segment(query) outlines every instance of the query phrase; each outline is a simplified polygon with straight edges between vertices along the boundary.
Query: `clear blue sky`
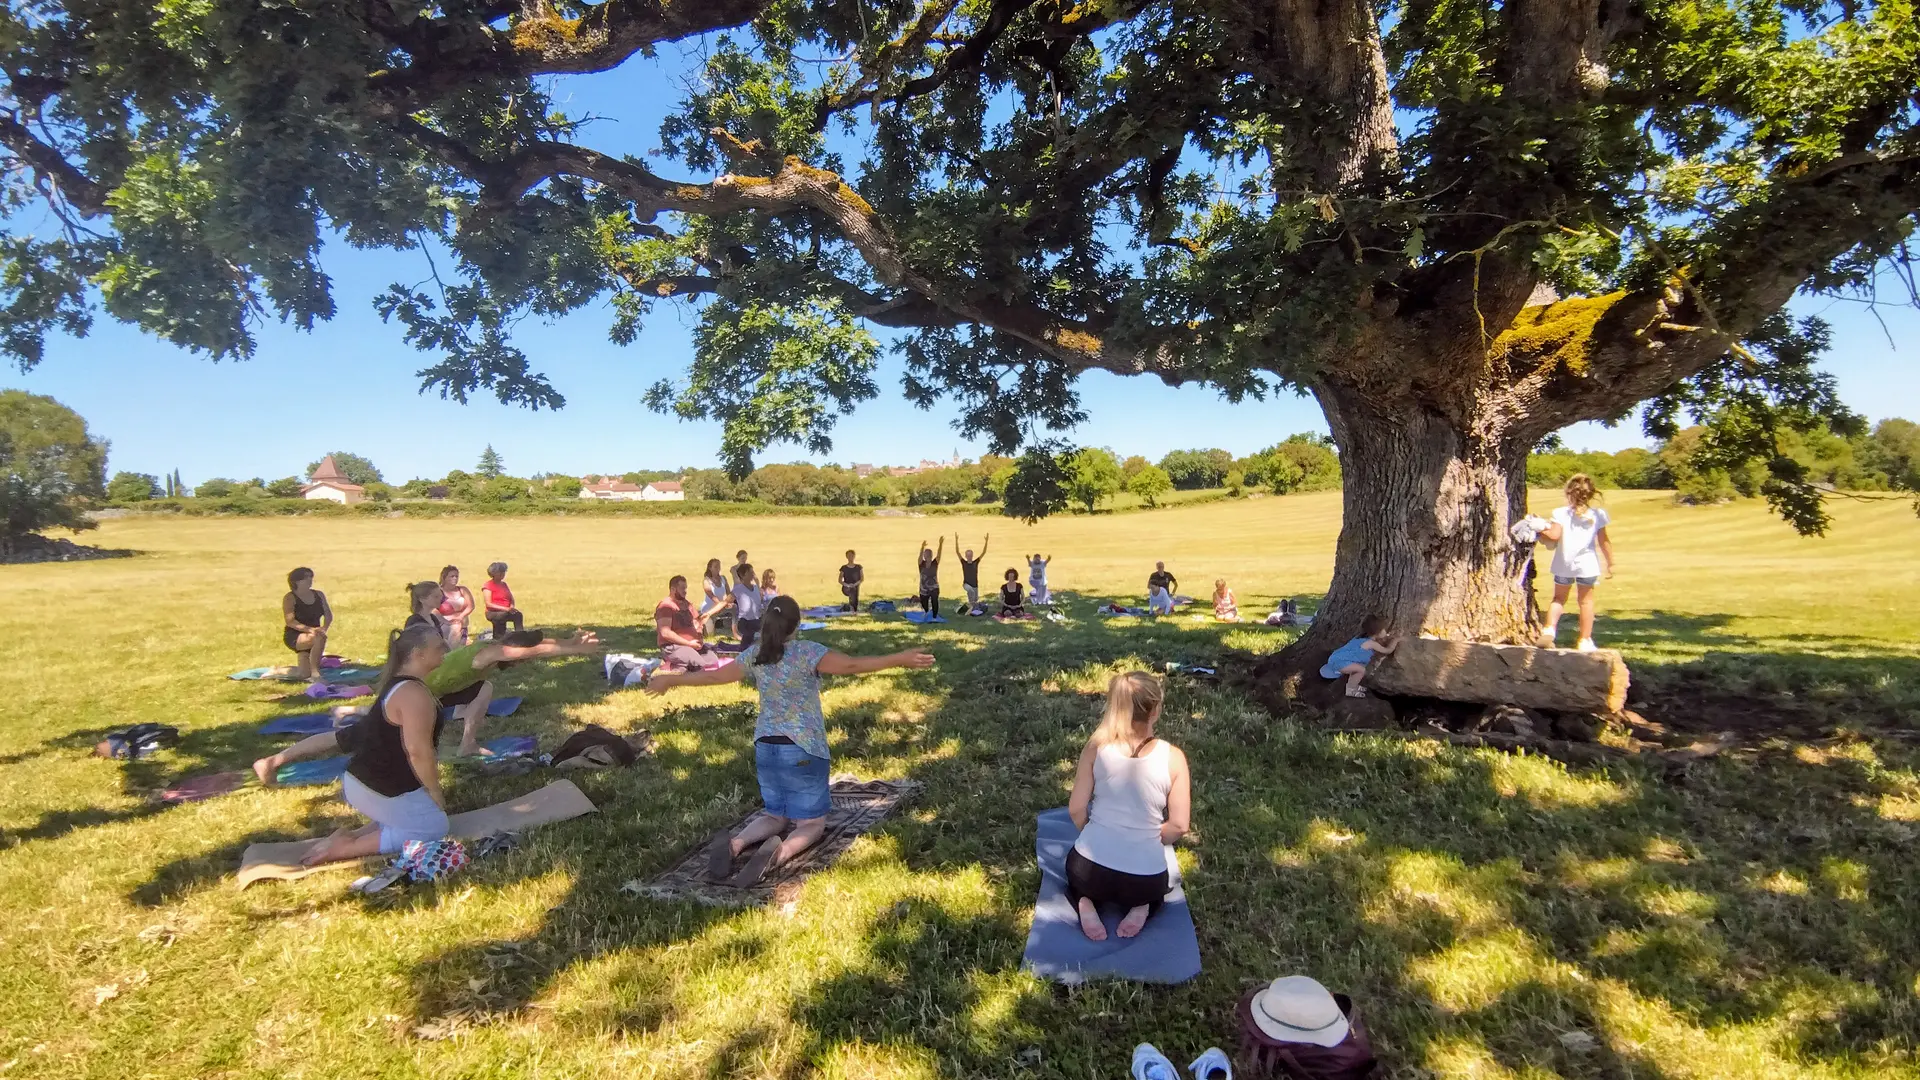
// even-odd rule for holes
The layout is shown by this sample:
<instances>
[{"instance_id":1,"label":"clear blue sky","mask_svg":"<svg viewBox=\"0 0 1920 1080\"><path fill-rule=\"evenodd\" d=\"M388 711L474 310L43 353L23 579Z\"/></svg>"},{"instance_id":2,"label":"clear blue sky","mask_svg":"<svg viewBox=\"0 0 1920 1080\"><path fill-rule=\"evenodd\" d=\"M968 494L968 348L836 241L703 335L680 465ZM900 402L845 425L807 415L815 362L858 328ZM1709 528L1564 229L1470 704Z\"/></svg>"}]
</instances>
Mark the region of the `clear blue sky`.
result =
<instances>
[{"instance_id":1,"label":"clear blue sky","mask_svg":"<svg viewBox=\"0 0 1920 1080\"><path fill-rule=\"evenodd\" d=\"M97 435L112 440L111 468L160 474L178 468L189 485L212 476L274 478L297 474L327 450L348 450L370 457L393 482L470 467L490 442L516 475L552 471L578 474L716 464L718 425L681 422L646 410L639 397L651 382L684 374L690 354L689 319L662 305L637 344L623 348L607 342L605 312L587 311L549 325L525 323L518 340L570 403L559 413L531 413L481 397L465 406L418 393L414 372L430 363L373 313L370 299L392 282L419 282L427 273L420 253L365 252L334 245L325 264L335 283L339 316L309 335L273 323L260 328L258 356L249 362L213 364L104 319L87 339L51 341L45 363L29 374L0 369L0 386L51 395L81 412ZM1154 458L1179 447L1219 447L1244 455L1298 431L1326 430L1313 400L1292 395L1232 406L1206 387L1169 388L1156 380L1095 374L1080 381L1088 422L1070 434L1074 441ZM1862 305L1810 299L1795 306L1828 317L1837 331L1829 362L1849 403L1873 420L1898 415L1920 419L1920 369L1901 348L1918 339L1920 312L1890 307L1880 310L1888 331ZM817 458L797 446L774 446L760 460L895 463L982 453L951 429L952 407L918 411L899 395L900 368L890 362L881 375L882 396L840 422L831 454ZM660 63L562 83L556 97L567 113L598 116L584 140L600 149L643 154L678 90L667 74L691 65L691 50L662 50ZM1586 424L1565 434L1573 446L1615 449L1644 442L1635 424L1609 430ZM672 161L655 167L681 176Z\"/></svg>"}]
</instances>

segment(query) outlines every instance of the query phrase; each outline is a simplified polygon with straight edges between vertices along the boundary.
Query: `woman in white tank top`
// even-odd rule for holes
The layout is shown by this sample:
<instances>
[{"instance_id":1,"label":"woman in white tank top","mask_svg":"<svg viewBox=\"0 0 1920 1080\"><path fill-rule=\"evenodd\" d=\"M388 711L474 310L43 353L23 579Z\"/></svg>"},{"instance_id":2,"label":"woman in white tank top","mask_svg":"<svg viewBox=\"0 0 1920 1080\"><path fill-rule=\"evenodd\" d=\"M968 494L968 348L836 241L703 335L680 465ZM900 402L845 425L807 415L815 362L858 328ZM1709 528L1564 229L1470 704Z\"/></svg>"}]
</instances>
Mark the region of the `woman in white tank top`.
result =
<instances>
[{"instance_id":1,"label":"woman in white tank top","mask_svg":"<svg viewBox=\"0 0 1920 1080\"><path fill-rule=\"evenodd\" d=\"M1122 939L1137 936L1168 891L1173 855L1170 846L1190 830L1190 785L1185 754L1153 734L1162 708L1163 688L1147 673L1131 672L1111 679L1105 717L1081 754L1068 811L1081 832L1066 862L1067 895L1079 914L1082 930L1093 941L1108 937L1097 908L1103 904L1127 909L1116 931Z\"/></svg>"}]
</instances>

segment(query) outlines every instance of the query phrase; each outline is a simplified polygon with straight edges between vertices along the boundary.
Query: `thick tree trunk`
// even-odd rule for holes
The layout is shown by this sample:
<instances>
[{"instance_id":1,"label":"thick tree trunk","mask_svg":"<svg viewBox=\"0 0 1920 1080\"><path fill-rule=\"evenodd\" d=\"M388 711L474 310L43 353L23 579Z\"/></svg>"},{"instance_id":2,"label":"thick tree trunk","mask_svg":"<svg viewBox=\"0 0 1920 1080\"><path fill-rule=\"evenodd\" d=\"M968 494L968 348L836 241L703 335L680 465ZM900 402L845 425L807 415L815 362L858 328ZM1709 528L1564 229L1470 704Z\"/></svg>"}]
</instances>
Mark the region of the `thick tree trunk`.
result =
<instances>
[{"instance_id":1,"label":"thick tree trunk","mask_svg":"<svg viewBox=\"0 0 1920 1080\"><path fill-rule=\"evenodd\" d=\"M1342 455L1344 514L1332 583L1310 632L1286 653L1292 667L1318 666L1330 650L1356 634L1362 621L1373 612L1388 616L1394 632L1412 637L1424 633L1452 640L1511 643L1528 640L1536 621L1530 582L1524 577L1532 550L1514 546L1507 529L1526 511L1525 464L1530 445L1499 433L1506 421L1492 408L1464 425L1416 402L1410 394L1389 403L1350 387L1324 383L1316 391Z\"/></svg>"}]
</instances>

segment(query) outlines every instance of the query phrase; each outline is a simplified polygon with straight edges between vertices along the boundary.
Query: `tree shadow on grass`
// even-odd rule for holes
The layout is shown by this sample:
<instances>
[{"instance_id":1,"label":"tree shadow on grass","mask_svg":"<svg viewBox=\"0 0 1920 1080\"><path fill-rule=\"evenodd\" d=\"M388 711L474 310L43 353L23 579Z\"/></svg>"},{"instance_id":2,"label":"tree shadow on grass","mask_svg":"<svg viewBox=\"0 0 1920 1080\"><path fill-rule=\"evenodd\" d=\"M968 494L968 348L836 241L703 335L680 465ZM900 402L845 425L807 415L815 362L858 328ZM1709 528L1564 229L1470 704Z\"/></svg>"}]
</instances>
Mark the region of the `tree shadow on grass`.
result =
<instances>
[{"instance_id":1,"label":"tree shadow on grass","mask_svg":"<svg viewBox=\"0 0 1920 1080\"><path fill-rule=\"evenodd\" d=\"M569 880L532 930L448 947L413 966L410 991L417 1024L460 1016L477 1027L534 1014L563 1037L672 1041L687 1074L796 1076L829 1069L878 1074L907 1057L944 1076L1119 1076L1132 1043L1149 1039L1183 1062L1209 1044L1233 1046L1232 1009L1241 992L1281 974L1307 973L1358 998L1393 1075L1504 1070L1578 1076L1710 1075L1734 1060L1772 1059L1779 1068L1872 1066L1881 1047L1912 1044L1920 1022L1906 1006L1920 933L1905 915L1920 887L1901 836L1920 809L1913 753L1897 740L1758 754L1697 765L1680 787L1634 765L1570 771L1552 762L1373 737L1327 736L1269 716L1233 691L1171 678L1163 730L1194 762L1196 839L1185 857L1206 972L1170 989L1107 982L1065 991L1017 973L1038 874L1032 863L1033 815L1064 802L1072 761L1096 716L1107 667L1204 656L1233 626L1109 626L1074 637L1000 626L843 625L819 638L860 653L933 642L943 666L893 680L829 708L839 767L922 781L926 790L801 893L792 917L631 898L619 884L660 871L754 805L750 703L680 706L655 723L661 749L638 768L579 778L603 813L531 833L526 847L448 882L365 901L374 917L433 906L451 889L496 888L554 873ZM462 783L456 798L473 806L527 786L526 778ZM1832 660L1810 666L1801 696L1860 662ZM1019 650L976 646L1017 639Z\"/></svg>"}]
</instances>

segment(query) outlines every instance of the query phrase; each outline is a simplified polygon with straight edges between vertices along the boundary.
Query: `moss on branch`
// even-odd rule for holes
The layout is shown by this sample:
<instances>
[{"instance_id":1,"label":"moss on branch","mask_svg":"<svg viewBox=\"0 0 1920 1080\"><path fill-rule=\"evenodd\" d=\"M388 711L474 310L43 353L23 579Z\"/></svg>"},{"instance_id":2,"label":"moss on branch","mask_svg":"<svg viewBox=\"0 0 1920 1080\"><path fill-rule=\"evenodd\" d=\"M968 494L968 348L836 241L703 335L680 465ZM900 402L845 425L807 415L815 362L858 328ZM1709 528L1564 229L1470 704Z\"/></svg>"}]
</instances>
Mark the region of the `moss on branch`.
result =
<instances>
[{"instance_id":1,"label":"moss on branch","mask_svg":"<svg viewBox=\"0 0 1920 1080\"><path fill-rule=\"evenodd\" d=\"M1600 320L1628 294L1622 291L1591 298L1577 298L1524 308L1508 328L1497 336L1490 350L1490 360L1512 371L1535 371L1552 368L1578 375L1586 373L1590 366L1594 332Z\"/></svg>"}]
</instances>

